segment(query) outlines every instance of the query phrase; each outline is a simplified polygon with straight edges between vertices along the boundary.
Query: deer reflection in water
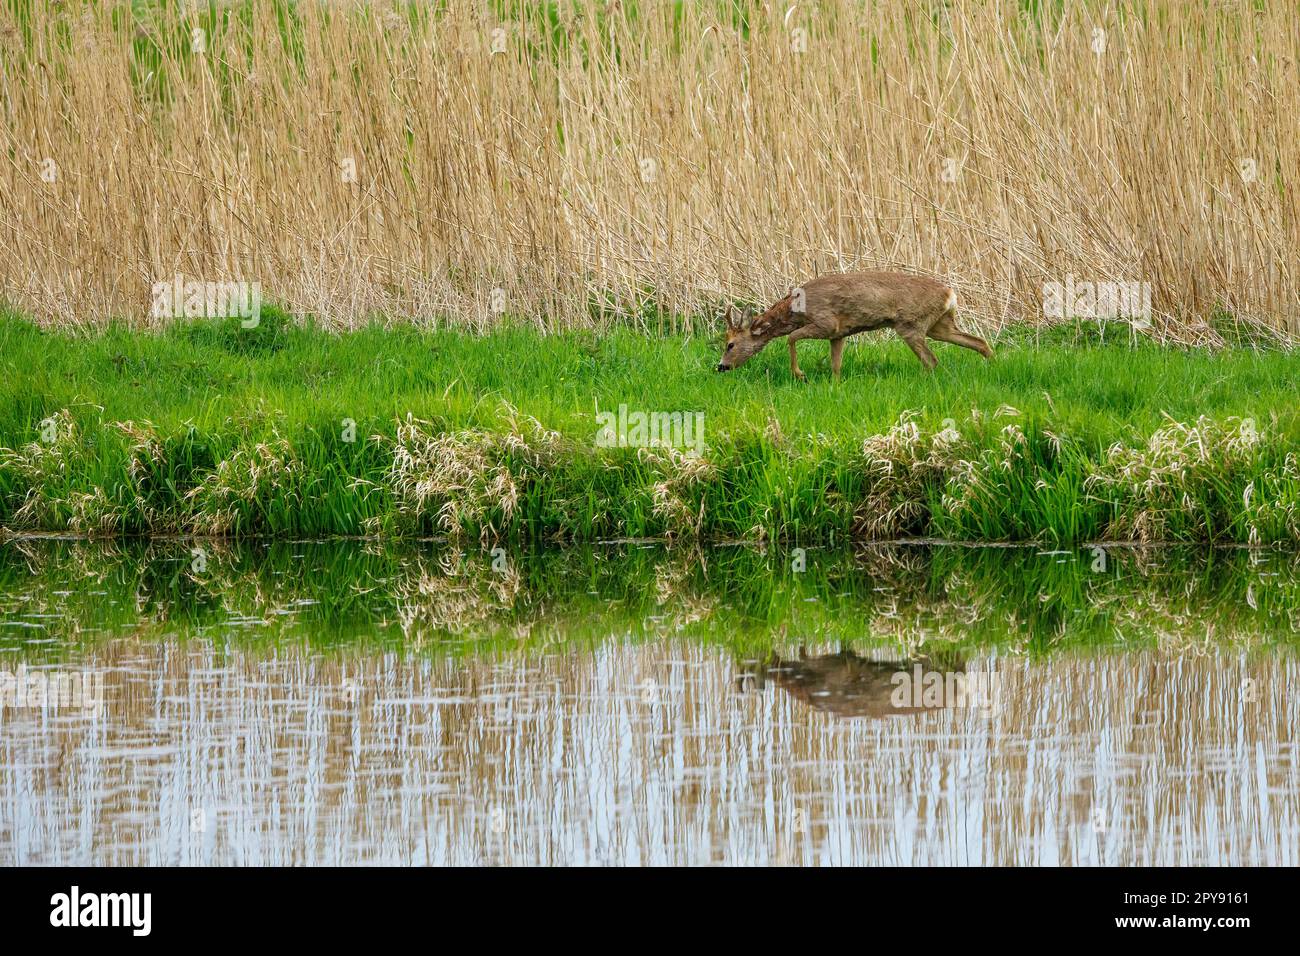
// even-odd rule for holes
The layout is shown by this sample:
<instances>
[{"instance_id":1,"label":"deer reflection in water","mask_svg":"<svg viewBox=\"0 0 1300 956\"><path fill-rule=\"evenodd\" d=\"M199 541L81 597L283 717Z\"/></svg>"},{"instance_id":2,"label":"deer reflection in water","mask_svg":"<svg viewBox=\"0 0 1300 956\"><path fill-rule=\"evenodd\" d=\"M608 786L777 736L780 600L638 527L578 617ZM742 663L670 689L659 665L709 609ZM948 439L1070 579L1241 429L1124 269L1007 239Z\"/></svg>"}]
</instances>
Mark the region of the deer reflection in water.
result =
<instances>
[{"instance_id":1,"label":"deer reflection in water","mask_svg":"<svg viewBox=\"0 0 1300 956\"><path fill-rule=\"evenodd\" d=\"M913 693L912 686L917 660L873 660L842 648L836 653L810 657L802 646L798 658L784 659L778 654L750 665L738 678L738 690L762 689L768 680L810 708L839 717L861 717L882 718L928 712L952 706L952 695ZM950 677L964 672L965 660L945 657L942 662L931 662Z\"/></svg>"}]
</instances>

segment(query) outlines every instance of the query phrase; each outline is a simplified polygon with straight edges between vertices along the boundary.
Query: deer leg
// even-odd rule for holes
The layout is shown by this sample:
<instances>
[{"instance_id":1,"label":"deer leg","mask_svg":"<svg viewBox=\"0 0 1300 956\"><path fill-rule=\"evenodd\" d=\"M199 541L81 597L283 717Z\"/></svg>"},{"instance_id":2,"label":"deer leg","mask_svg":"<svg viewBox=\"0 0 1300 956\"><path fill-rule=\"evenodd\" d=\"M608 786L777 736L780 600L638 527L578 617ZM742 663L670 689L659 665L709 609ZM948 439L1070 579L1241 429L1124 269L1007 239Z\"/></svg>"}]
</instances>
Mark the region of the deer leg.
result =
<instances>
[{"instance_id":1,"label":"deer leg","mask_svg":"<svg viewBox=\"0 0 1300 956\"><path fill-rule=\"evenodd\" d=\"M797 379L801 381L806 381L806 376L799 368L797 360L796 345L797 340L793 337L788 338L788 345L790 362L792 375Z\"/></svg>"},{"instance_id":2,"label":"deer leg","mask_svg":"<svg viewBox=\"0 0 1300 956\"><path fill-rule=\"evenodd\" d=\"M830 358L832 374L835 379L840 379L842 354L845 340L841 338L830 340Z\"/></svg>"},{"instance_id":3,"label":"deer leg","mask_svg":"<svg viewBox=\"0 0 1300 956\"><path fill-rule=\"evenodd\" d=\"M917 356L927 371L932 371L937 365L937 360L924 341L926 336L917 330L913 329L906 332L899 331L900 335Z\"/></svg>"},{"instance_id":4,"label":"deer leg","mask_svg":"<svg viewBox=\"0 0 1300 956\"><path fill-rule=\"evenodd\" d=\"M943 341L958 345L978 352L987 359L992 358L993 352L986 342L981 338L961 332L956 328L950 315L945 315L928 332L929 337L939 341Z\"/></svg>"}]
</instances>

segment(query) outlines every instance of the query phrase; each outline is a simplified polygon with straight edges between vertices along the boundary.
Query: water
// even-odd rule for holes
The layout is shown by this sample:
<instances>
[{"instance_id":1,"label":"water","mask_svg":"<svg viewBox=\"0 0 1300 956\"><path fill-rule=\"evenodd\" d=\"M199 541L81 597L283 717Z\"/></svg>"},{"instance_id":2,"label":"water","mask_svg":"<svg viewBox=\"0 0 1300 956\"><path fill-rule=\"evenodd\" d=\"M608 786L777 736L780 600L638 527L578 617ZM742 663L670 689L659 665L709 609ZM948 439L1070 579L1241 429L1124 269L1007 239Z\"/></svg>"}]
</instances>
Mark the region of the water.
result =
<instances>
[{"instance_id":1,"label":"water","mask_svg":"<svg viewBox=\"0 0 1300 956\"><path fill-rule=\"evenodd\" d=\"M874 547L855 551L695 550L628 544L524 554L354 542L104 544L29 539L0 545L0 674L65 682L42 703L13 698L0 711L0 864L1290 864L1300 863L1300 760L1295 742L1300 556L1283 553Z\"/></svg>"}]
</instances>

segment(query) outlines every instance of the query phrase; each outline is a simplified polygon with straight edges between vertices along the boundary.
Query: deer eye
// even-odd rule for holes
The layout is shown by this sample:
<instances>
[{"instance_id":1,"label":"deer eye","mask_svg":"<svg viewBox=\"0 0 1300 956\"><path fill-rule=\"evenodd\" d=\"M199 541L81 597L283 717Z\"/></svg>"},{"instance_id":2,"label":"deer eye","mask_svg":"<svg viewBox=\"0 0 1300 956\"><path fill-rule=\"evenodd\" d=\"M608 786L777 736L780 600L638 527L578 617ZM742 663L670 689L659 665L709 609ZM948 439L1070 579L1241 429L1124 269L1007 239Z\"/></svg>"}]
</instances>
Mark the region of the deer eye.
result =
<instances>
[{"instance_id":1,"label":"deer eye","mask_svg":"<svg viewBox=\"0 0 1300 956\"><path fill-rule=\"evenodd\" d=\"M726 351L730 351L734 346L734 343L728 343L726 346Z\"/></svg>"}]
</instances>

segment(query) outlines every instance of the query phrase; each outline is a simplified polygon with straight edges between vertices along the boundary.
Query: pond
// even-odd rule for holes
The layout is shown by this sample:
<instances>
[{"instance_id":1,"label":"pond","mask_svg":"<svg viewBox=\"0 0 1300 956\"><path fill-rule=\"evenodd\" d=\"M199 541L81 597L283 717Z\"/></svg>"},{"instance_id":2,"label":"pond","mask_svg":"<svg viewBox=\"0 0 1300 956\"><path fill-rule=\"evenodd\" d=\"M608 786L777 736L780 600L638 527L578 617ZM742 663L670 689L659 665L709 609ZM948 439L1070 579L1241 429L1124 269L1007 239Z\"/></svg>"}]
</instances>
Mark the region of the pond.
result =
<instances>
[{"instance_id":1,"label":"pond","mask_svg":"<svg viewBox=\"0 0 1300 956\"><path fill-rule=\"evenodd\" d=\"M911 544L832 549L682 547L647 541L531 551L362 540L97 542L27 538L0 545L0 864L1071 864L1300 864L1300 759L1295 740L1300 632L1300 554L1249 550L975 548Z\"/></svg>"}]
</instances>

